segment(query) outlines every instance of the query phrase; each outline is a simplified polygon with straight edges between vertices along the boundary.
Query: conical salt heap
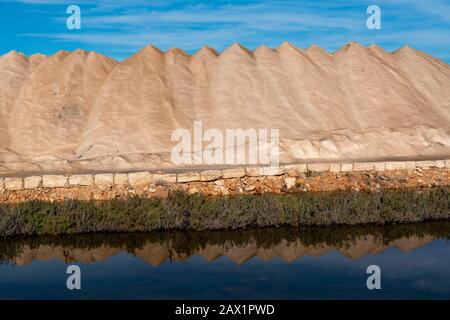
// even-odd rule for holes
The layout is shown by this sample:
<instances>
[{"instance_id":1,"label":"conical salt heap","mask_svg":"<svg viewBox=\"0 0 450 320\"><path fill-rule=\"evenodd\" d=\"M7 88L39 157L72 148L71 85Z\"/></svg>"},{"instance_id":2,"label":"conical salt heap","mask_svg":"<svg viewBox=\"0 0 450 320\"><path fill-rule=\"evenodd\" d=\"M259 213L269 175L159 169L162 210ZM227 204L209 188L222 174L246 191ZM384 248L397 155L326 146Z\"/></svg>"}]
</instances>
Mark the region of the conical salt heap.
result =
<instances>
[{"instance_id":1,"label":"conical salt heap","mask_svg":"<svg viewBox=\"0 0 450 320\"><path fill-rule=\"evenodd\" d=\"M391 54L376 46L365 47L353 41L331 54L314 45L304 51L287 42L275 49L263 45L253 52L236 43L219 54L212 48L204 47L192 56L179 49L172 49L164 52L150 45L121 63L97 53L78 50L71 52L61 51L51 56L35 55L28 57L14 51L0 57L0 170L31 171L121 170L167 168L175 166L170 162L170 153L176 142L171 141L171 134L177 127L192 130L194 121L203 121L203 129L214 128L224 131L228 128L280 129L282 162L317 160L376 160L402 157L407 158L450 156L450 66L445 62L407 46Z\"/></svg>"}]
</instances>

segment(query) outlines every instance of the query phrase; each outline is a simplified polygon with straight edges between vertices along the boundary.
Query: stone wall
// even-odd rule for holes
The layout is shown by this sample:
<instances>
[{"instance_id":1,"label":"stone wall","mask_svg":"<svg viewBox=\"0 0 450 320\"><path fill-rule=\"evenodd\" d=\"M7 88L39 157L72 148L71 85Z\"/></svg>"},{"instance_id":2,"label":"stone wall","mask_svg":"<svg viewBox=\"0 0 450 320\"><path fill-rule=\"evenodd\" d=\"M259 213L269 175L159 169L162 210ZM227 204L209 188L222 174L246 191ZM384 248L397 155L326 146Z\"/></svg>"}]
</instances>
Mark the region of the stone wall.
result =
<instances>
[{"instance_id":1,"label":"stone wall","mask_svg":"<svg viewBox=\"0 0 450 320\"><path fill-rule=\"evenodd\" d=\"M148 193L156 193L176 189L181 189L193 193L200 192L213 195L225 195L237 193L280 192L296 188L305 191L310 190L314 191L340 189L364 189L366 184L369 189L375 188L392 178L403 186L416 186L416 184L405 184L401 181L413 180L421 186L448 185L450 164L450 160L437 160L435 161L408 161L337 163L291 164L278 167L247 167L218 170L193 171L178 173L156 173L146 172L86 174L54 175L36 175L24 177L0 177L0 198L0 202L8 201L4 194L24 191L61 189L76 190L89 190L92 198L98 198L94 192L106 192L114 189L119 192L107 197L119 197L124 194L132 194L136 191ZM71 198L87 198L75 195ZM35 197L30 198L40 199L39 195ZM393 183L386 187L394 187ZM422 171L429 172L422 175Z\"/></svg>"}]
</instances>

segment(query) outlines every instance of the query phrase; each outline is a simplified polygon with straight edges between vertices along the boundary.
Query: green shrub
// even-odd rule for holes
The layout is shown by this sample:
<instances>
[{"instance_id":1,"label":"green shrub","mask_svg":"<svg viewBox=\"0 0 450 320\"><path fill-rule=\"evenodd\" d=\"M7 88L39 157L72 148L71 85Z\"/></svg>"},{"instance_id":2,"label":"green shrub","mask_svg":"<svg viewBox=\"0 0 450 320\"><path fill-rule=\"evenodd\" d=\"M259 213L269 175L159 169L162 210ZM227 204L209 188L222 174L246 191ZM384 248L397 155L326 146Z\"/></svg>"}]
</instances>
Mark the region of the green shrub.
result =
<instances>
[{"instance_id":1,"label":"green shrub","mask_svg":"<svg viewBox=\"0 0 450 320\"><path fill-rule=\"evenodd\" d=\"M342 191L323 192L317 193L303 192L279 195L272 194L254 195L241 195L226 197L207 197L200 195L190 195L180 192L171 193L166 199L146 199L136 197L124 200L120 199L102 202L75 201L53 202L32 201L16 205L0 205L0 236L55 234L69 234L99 232L141 232L157 230L199 230L240 229L254 227L316 225L340 225L402 223L430 220L450 219L450 194L448 186L425 191L409 190L400 191L388 190L373 193Z\"/></svg>"}]
</instances>

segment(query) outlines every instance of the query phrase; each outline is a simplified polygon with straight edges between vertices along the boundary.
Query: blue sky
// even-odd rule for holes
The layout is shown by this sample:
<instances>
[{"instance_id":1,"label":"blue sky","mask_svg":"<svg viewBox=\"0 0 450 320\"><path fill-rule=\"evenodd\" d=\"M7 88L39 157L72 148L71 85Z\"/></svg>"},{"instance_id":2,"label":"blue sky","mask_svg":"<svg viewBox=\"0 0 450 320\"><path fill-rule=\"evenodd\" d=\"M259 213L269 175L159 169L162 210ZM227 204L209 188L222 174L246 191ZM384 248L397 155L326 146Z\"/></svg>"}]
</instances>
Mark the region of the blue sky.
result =
<instances>
[{"instance_id":1,"label":"blue sky","mask_svg":"<svg viewBox=\"0 0 450 320\"><path fill-rule=\"evenodd\" d=\"M450 0L392 0L388 1L330 0L319 1L287 0L272 1L266 0L200 0L196 1L180 0L127 0L0 0L0 15L1 27L0 55L14 49L29 55L37 52L51 54L59 50L73 50L77 48L97 51L120 60L125 58L150 43L164 50L176 46L192 54L206 43L220 51L235 42L239 42L249 48L254 49L263 43L275 48L284 41L289 41L302 48L317 44L329 51L333 51L351 41L357 41L365 45L375 43L390 51L407 44L450 62ZM77 4L81 9L82 30L68 30L66 26L66 7L71 4ZM382 30L370 30L366 28L367 7L373 3L381 8Z\"/></svg>"}]
</instances>

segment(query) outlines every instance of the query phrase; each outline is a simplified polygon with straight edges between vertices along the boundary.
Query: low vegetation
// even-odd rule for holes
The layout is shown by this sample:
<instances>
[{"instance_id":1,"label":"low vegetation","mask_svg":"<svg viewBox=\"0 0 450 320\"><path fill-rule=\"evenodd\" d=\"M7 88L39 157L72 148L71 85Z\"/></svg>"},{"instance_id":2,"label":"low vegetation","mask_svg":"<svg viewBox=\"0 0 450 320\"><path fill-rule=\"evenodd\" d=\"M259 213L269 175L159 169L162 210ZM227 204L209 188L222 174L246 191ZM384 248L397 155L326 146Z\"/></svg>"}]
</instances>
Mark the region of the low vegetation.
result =
<instances>
[{"instance_id":1,"label":"low vegetation","mask_svg":"<svg viewBox=\"0 0 450 320\"><path fill-rule=\"evenodd\" d=\"M429 220L450 219L450 191L448 186L424 191L412 190L386 190L368 193L362 192L339 191L315 193L305 192L280 195L271 194L257 195L243 195L228 197L207 197L200 195L190 195L180 192L171 193L167 199L155 199L133 198L99 202L67 201L54 203L35 201L14 205L0 205L0 237L18 235L52 235L103 232L142 232L160 230L196 230L241 229L253 227L303 226L308 225L334 225L379 224L406 223Z\"/></svg>"}]
</instances>

